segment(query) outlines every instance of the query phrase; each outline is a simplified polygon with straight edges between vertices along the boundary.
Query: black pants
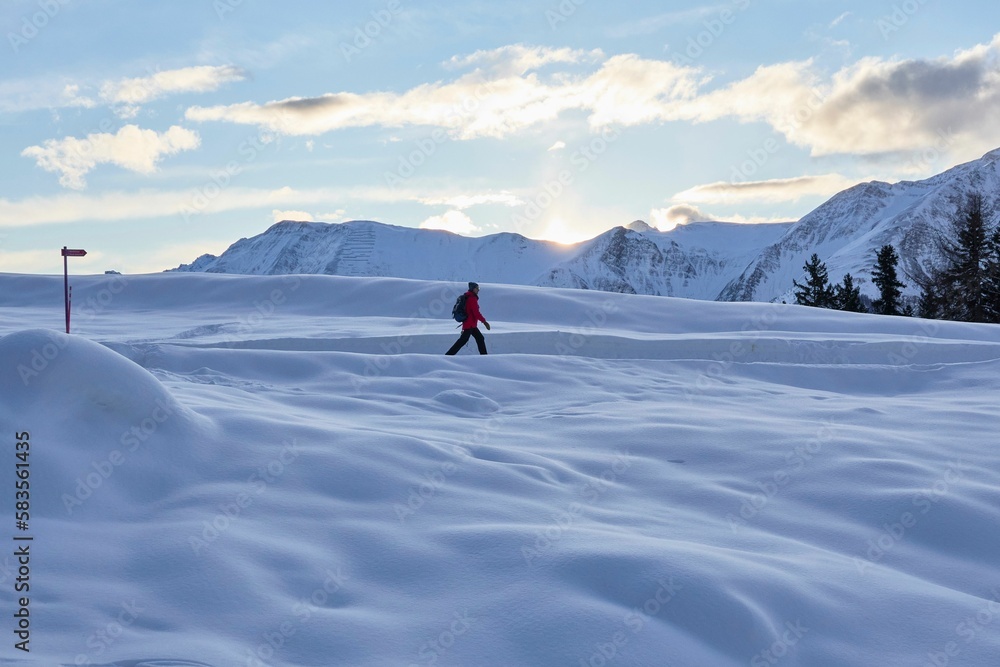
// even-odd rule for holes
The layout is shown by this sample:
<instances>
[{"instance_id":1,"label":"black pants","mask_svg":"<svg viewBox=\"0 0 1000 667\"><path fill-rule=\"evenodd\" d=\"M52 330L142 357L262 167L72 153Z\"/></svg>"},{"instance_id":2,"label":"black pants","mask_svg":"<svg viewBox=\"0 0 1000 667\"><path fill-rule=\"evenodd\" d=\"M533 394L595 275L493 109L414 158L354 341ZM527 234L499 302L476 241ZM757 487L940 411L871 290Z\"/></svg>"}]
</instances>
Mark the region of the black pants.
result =
<instances>
[{"instance_id":1,"label":"black pants","mask_svg":"<svg viewBox=\"0 0 1000 667\"><path fill-rule=\"evenodd\" d=\"M467 344L470 336L475 337L480 355L486 355L487 351L484 337L477 327L472 328L463 330L461 335L452 347L448 350L447 355L454 355Z\"/></svg>"}]
</instances>

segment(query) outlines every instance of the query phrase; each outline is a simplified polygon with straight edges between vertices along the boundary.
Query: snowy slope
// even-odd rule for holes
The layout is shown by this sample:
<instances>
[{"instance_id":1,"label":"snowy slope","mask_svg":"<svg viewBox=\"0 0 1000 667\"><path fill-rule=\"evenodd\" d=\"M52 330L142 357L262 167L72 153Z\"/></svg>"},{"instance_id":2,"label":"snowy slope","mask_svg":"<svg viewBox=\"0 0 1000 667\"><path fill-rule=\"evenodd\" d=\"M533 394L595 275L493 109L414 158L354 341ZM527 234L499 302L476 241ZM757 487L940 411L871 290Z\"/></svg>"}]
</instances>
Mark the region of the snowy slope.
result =
<instances>
[{"instance_id":1,"label":"snowy slope","mask_svg":"<svg viewBox=\"0 0 1000 667\"><path fill-rule=\"evenodd\" d=\"M662 232L645 225L639 221L628 228L618 227L584 245L578 255L554 268L534 284L636 294L670 296L714 300L735 275L757 256L761 249L778 238L791 227L791 223L750 225L718 222L698 222L678 227L668 232Z\"/></svg>"},{"instance_id":2,"label":"snowy slope","mask_svg":"<svg viewBox=\"0 0 1000 667\"><path fill-rule=\"evenodd\" d=\"M261 275L318 274L357 276L388 276L419 279L470 280L469 275L475 273L484 281L519 284L537 276L550 266L570 256L573 250L558 244L531 240L516 234L498 234L481 239L465 237L443 231L416 229L365 221L335 224L283 221L274 225L258 236L238 241L219 257L205 255L177 270Z\"/></svg>"},{"instance_id":3,"label":"snowy slope","mask_svg":"<svg viewBox=\"0 0 1000 667\"><path fill-rule=\"evenodd\" d=\"M768 301L789 296L793 280L802 279L802 267L814 252L826 263L831 281L838 284L846 272L863 281L861 290L872 297L878 294L869 279L876 251L885 244L893 244L901 258L901 274L908 287L903 293L917 294L920 288L906 276L922 276L925 268L935 262L940 262L937 240L941 232L948 229L958 207L968 193L980 192L992 200L1000 196L1000 149L978 160L964 164L924 181L891 184L879 182L864 183L840 193L801 220L777 242L763 250L750 266L723 290L721 299L733 301Z\"/></svg>"},{"instance_id":4,"label":"snowy slope","mask_svg":"<svg viewBox=\"0 0 1000 667\"><path fill-rule=\"evenodd\" d=\"M798 665L811 667L949 664L989 667L1000 653L1000 477L996 446L1000 327L861 315L760 303L720 303L547 288L485 285L481 297L491 355L442 356L458 332L444 313L461 285L423 281L315 276L168 275L74 278L76 334L61 335L61 277L0 275L0 430L8 440L8 480L13 480L15 432L31 436L30 530L15 531L12 486L3 507L8 535L31 535L31 654L14 650L13 552L0 562L6 590L0 665L153 667L461 665L489 666L594 665L675 666Z\"/></svg>"}]
</instances>

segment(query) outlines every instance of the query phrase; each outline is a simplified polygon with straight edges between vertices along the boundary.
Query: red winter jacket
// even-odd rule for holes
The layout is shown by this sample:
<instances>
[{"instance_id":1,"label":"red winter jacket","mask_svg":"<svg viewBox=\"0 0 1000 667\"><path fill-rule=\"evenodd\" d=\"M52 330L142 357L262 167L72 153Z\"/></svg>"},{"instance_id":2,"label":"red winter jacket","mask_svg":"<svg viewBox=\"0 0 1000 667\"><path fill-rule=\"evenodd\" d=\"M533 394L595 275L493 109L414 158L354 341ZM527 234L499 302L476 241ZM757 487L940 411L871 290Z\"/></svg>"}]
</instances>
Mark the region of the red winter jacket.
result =
<instances>
[{"instance_id":1,"label":"red winter jacket","mask_svg":"<svg viewBox=\"0 0 1000 667\"><path fill-rule=\"evenodd\" d=\"M480 313L478 302L478 296L470 290L465 294L466 298L466 312L467 316L462 325L463 331L477 327L479 322L485 322L487 321Z\"/></svg>"}]
</instances>

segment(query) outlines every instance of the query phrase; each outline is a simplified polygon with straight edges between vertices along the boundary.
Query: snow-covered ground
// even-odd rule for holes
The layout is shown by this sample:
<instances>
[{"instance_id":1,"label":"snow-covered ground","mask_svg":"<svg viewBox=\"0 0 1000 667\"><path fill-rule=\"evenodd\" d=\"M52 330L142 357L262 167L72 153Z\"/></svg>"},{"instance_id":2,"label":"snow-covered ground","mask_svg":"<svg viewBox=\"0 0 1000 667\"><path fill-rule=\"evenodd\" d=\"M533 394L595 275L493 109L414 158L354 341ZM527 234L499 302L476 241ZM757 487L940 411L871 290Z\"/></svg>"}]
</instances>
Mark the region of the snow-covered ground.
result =
<instances>
[{"instance_id":1,"label":"snow-covered ground","mask_svg":"<svg viewBox=\"0 0 1000 667\"><path fill-rule=\"evenodd\" d=\"M861 315L759 303L723 303L485 284L480 297L491 355L442 355L458 334L447 315L459 285L398 279L167 274L74 278L74 336L62 335L62 277L0 275L0 431L5 441L3 596L1 664L155 667L459 665L463 666L995 666L1000 656L1000 479L997 402L1000 379L1000 327ZM28 452L30 493L27 531L15 528L16 452ZM22 596L28 597L30 654L15 649ZM30 591L16 593L19 547L30 545Z\"/></svg>"}]
</instances>

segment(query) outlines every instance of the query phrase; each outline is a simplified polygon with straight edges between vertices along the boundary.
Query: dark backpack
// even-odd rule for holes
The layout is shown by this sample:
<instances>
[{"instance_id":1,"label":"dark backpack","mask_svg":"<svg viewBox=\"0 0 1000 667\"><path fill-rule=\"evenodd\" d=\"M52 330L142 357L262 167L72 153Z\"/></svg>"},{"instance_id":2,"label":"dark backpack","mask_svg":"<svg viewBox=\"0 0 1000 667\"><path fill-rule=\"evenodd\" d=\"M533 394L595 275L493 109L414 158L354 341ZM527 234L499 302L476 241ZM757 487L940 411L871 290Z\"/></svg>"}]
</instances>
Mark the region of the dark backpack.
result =
<instances>
[{"instance_id":1,"label":"dark backpack","mask_svg":"<svg viewBox=\"0 0 1000 667\"><path fill-rule=\"evenodd\" d=\"M467 293L463 293L458 297L454 306L453 305L452 314L453 318L458 322L462 323L467 319L466 304Z\"/></svg>"}]
</instances>

